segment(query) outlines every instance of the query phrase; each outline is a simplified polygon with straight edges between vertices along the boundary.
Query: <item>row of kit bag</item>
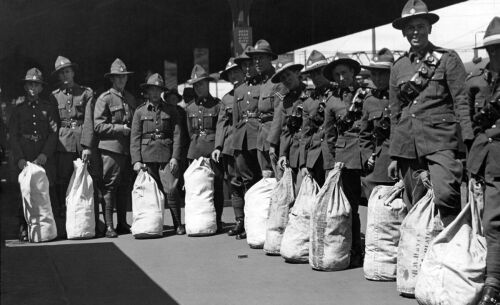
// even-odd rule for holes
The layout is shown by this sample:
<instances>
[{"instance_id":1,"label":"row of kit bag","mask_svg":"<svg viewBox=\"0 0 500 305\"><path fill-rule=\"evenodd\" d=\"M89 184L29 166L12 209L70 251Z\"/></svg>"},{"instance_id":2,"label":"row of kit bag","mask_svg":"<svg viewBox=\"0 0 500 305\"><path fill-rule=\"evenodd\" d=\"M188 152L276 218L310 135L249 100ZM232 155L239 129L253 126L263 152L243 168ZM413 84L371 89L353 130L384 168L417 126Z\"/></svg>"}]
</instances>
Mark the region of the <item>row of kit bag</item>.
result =
<instances>
[{"instance_id":1,"label":"row of kit bag","mask_svg":"<svg viewBox=\"0 0 500 305\"><path fill-rule=\"evenodd\" d=\"M419 304L432 305L471 305L476 304L484 283L486 251L486 244L482 228L481 217L484 201L483 186L471 178L469 182L469 194L468 203L454 221L445 230L434 202L434 193L430 184L426 194L408 212L401 196L403 185L401 181L392 186L377 186L372 192L368 204L364 273L366 279L378 281L397 281L397 289L403 296L416 298Z\"/></svg>"},{"instance_id":2,"label":"row of kit bag","mask_svg":"<svg viewBox=\"0 0 500 305\"><path fill-rule=\"evenodd\" d=\"M247 191L245 198L245 228L247 235L247 242L251 248L262 249L269 255L280 255L289 263L305 263L309 262L313 269L318 270L329 271L346 269L349 265L352 239L351 223L352 219L351 208L342 190L340 176L343 167L343 163L337 163L327 178L324 186L320 189L317 183L309 176L303 178L297 197L295 197L294 187L291 168L286 168L283 176L278 183L274 178L264 178Z\"/></svg>"}]
</instances>

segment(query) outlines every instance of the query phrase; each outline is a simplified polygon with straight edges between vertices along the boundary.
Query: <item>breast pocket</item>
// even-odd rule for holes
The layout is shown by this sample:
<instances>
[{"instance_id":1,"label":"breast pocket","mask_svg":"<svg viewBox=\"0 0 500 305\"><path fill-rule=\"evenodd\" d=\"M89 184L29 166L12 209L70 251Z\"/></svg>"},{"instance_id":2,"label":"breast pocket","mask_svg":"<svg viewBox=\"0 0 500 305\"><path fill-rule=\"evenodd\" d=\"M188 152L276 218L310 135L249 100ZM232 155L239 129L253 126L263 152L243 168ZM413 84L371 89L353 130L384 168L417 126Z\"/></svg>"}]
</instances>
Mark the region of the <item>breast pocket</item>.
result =
<instances>
[{"instance_id":1,"label":"breast pocket","mask_svg":"<svg viewBox=\"0 0 500 305\"><path fill-rule=\"evenodd\" d=\"M275 96L273 95L267 95L262 97L262 101L260 105L259 106L259 110L263 112L265 112L272 111L274 108L274 102Z\"/></svg>"},{"instance_id":2,"label":"breast pocket","mask_svg":"<svg viewBox=\"0 0 500 305\"><path fill-rule=\"evenodd\" d=\"M217 114L213 113L204 113L203 116L203 128L206 129L214 129L216 128L217 118Z\"/></svg>"},{"instance_id":3,"label":"breast pocket","mask_svg":"<svg viewBox=\"0 0 500 305\"><path fill-rule=\"evenodd\" d=\"M192 129L198 129L200 125L199 123L199 119L197 115L195 114L189 114L188 119L189 117L189 122Z\"/></svg>"},{"instance_id":4,"label":"breast pocket","mask_svg":"<svg viewBox=\"0 0 500 305\"><path fill-rule=\"evenodd\" d=\"M368 118L369 121L376 121L382 118L383 114L383 111L372 111L374 112L370 112Z\"/></svg>"},{"instance_id":5,"label":"breast pocket","mask_svg":"<svg viewBox=\"0 0 500 305\"><path fill-rule=\"evenodd\" d=\"M141 119L142 131L144 133L149 133L155 131L155 125L153 116L148 115L144 115L143 117L142 115L140 121Z\"/></svg>"},{"instance_id":6,"label":"breast pocket","mask_svg":"<svg viewBox=\"0 0 500 305\"><path fill-rule=\"evenodd\" d=\"M170 131L173 127L172 117L169 114L161 112L160 117L162 124L161 129L165 131Z\"/></svg>"},{"instance_id":7,"label":"breast pocket","mask_svg":"<svg viewBox=\"0 0 500 305\"><path fill-rule=\"evenodd\" d=\"M123 121L124 115L124 109L123 105L111 105L110 107L110 111L112 118L112 123L120 123Z\"/></svg>"},{"instance_id":8,"label":"breast pocket","mask_svg":"<svg viewBox=\"0 0 500 305\"><path fill-rule=\"evenodd\" d=\"M446 87L446 79L444 71L440 69L437 69L433 76L431 77L427 90L429 95L434 97L438 97L443 95L445 93Z\"/></svg>"}]
</instances>

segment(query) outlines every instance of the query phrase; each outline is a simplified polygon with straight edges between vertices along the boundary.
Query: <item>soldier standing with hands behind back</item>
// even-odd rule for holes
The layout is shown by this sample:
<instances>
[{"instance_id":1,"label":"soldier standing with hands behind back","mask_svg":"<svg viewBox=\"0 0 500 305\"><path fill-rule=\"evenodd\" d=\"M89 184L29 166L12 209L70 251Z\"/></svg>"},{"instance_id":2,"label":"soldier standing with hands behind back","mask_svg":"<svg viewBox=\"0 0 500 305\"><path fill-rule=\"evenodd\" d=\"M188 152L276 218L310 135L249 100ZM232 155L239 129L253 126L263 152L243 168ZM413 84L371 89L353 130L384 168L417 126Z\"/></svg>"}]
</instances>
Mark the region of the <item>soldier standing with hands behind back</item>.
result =
<instances>
[{"instance_id":1,"label":"soldier standing with hands behind back","mask_svg":"<svg viewBox=\"0 0 500 305\"><path fill-rule=\"evenodd\" d=\"M177 190L177 186L179 179L179 162L181 151L181 137L180 118L175 105L170 104L162 101L161 96L162 91L167 90L165 86L162 78L159 74L155 73L148 78L146 83L140 86L146 91L147 101L136 109L132 122L130 146L131 161L136 172L143 170L147 171L155 180L158 186L164 193L167 200L167 205L171 212L174 226L177 234L181 235L185 234L185 229L181 221L181 215L179 197Z\"/></svg>"},{"instance_id":2,"label":"soldier standing with hands behind back","mask_svg":"<svg viewBox=\"0 0 500 305\"><path fill-rule=\"evenodd\" d=\"M105 203L106 238L116 238L120 234L130 233L130 226L126 223L127 204L131 195L131 187L130 183L131 175L129 156L131 123L136 103L135 99L125 88L128 79L128 75L134 73L127 70L126 66L120 59L116 59L111 65L110 72L106 73L104 77L109 77L113 87L100 95L96 102L94 113L94 126L95 132L99 139L98 147L101 155L103 168L103 195ZM116 205L118 223L115 231L113 224L113 209Z\"/></svg>"},{"instance_id":3,"label":"soldier standing with hands behind back","mask_svg":"<svg viewBox=\"0 0 500 305\"><path fill-rule=\"evenodd\" d=\"M42 74L36 67L28 70L24 79L24 88L26 92L23 102L15 107L9 121L9 128L13 160L21 172L29 161L41 166L45 169L49 181L50 195L51 199L54 200L55 164L54 154L57 142L57 133L59 121L59 116L56 108L54 104L39 98L39 95L42 91L45 84L43 80ZM20 203L19 214L20 225L19 234L19 241L28 241L27 226L24 216L22 203Z\"/></svg>"}]
</instances>

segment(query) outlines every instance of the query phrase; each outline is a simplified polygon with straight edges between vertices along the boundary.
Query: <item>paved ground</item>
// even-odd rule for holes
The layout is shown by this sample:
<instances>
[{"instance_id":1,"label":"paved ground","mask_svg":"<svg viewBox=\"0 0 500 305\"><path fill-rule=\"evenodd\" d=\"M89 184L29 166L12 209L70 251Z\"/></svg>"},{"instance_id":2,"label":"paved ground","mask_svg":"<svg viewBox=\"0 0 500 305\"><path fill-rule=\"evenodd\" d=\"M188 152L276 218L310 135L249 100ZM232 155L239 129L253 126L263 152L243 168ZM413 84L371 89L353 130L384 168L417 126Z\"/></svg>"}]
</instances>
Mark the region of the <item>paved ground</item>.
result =
<instances>
[{"instance_id":1,"label":"paved ground","mask_svg":"<svg viewBox=\"0 0 500 305\"><path fill-rule=\"evenodd\" d=\"M346 304L369 305L416 304L416 301L399 297L394 283L371 282L364 279L362 268L337 272L323 272L313 271L308 264L300 265L285 263L281 257L266 256L263 251L250 249L244 241L238 241L224 234L210 237L198 237L174 236L170 227L164 238L151 240L136 240L130 235L123 235L113 241L105 238L82 241L57 241L39 245L21 244L15 240L17 231L15 186L5 186L0 196L1 226L1 305L35 305L83 304L87 305L170 304L192 305L209 304L270 304L274 305L285 304L330 304L341 305ZM232 209L226 206L223 219L227 224L233 221ZM366 220L366 209L361 208L363 226ZM171 224L171 220L167 217L166 224Z\"/></svg>"}]
</instances>

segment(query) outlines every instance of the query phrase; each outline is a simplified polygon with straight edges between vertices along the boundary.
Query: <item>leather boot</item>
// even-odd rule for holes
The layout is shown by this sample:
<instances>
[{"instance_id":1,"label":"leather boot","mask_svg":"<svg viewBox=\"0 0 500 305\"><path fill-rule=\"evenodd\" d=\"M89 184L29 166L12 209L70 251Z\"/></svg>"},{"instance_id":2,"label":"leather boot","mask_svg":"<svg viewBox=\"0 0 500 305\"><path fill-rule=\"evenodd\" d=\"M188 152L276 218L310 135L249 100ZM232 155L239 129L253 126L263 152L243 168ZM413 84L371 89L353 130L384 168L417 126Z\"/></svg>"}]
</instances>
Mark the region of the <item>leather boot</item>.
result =
<instances>
[{"instance_id":1,"label":"leather boot","mask_svg":"<svg viewBox=\"0 0 500 305\"><path fill-rule=\"evenodd\" d=\"M118 222L116 229L116 233L121 234L129 234L131 233L130 229L130 225L129 225L125 222L120 222L119 224Z\"/></svg>"},{"instance_id":2,"label":"leather boot","mask_svg":"<svg viewBox=\"0 0 500 305\"><path fill-rule=\"evenodd\" d=\"M486 285L483 289L480 301L479 301L478 305L500 305L500 289L498 289L494 287Z\"/></svg>"},{"instance_id":3,"label":"leather boot","mask_svg":"<svg viewBox=\"0 0 500 305\"><path fill-rule=\"evenodd\" d=\"M185 235L186 233L185 226L182 224L180 224L180 225L176 227L176 234L179 235Z\"/></svg>"},{"instance_id":4,"label":"leather boot","mask_svg":"<svg viewBox=\"0 0 500 305\"><path fill-rule=\"evenodd\" d=\"M244 220L240 218L236 220L236 222L235 226L228 231L228 235L230 236L234 236L240 234L244 232Z\"/></svg>"},{"instance_id":5,"label":"leather boot","mask_svg":"<svg viewBox=\"0 0 500 305\"><path fill-rule=\"evenodd\" d=\"M26 224L21 224L19 230L19 241L23 242L27 242L28 241L28 237L27 226Z\"/></svg>"},{"instance_id":6,"label":"leather boot","mask_svg":"<svg viewBox=\"0 0 500 305\"><path fill-rule=\"evenodd\" d=\"M246 233L244 230L243 232L236 235L236 239L239 240L246 239L247 237Z\"/></svg>"},{"instance_id":7,"label":"leather boot","mask_svg":"<svg viewBox=\"0 0 500 305\"><path fill-rule=\"evenodd\" d=\"M118 236L118 235L115 230L114 231L113 225L108 225L106 229L105 236L108 238L117 238Z\"/></svg>"}]
</instances>

